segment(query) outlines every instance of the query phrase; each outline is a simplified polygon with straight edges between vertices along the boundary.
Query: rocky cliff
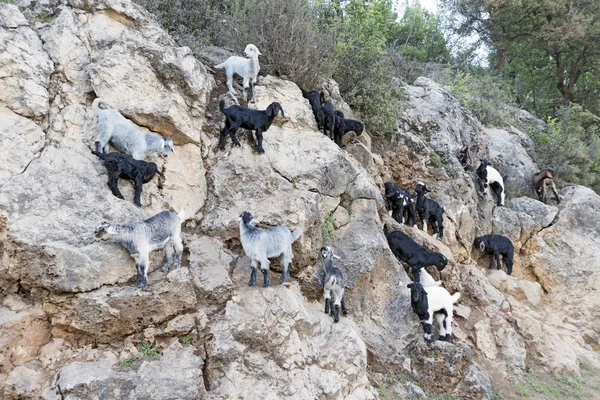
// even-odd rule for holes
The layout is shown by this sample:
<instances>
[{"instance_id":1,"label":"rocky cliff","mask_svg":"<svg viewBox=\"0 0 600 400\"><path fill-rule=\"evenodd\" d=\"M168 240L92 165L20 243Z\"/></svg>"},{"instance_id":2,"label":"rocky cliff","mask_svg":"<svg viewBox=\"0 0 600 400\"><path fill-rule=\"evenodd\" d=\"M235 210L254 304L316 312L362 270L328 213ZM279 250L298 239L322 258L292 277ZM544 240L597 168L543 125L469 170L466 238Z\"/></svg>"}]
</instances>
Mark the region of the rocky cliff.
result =
<instances>
[{"instance_id":1,"label":"rocky cliff","mask_svg":"<svg viewBox=\"0 0 600 400\"><path fill-rule=\"evenodd\" d=\"M569 379L581 383L580 394L597 399L598 381L588 377L600 368L599 303L600 197L586 187L564 187L560 206L545 205L529 197L529 177L537 170L528 136L516 128L486 129L441 86L423 77L404 87L403 112L396 136L380 155L373 153L369 134L348 137L342 150L318 131L308 103L295 83L264 75L256 88L256 108L263 109L273 101L281 102L287 118L278 118L265 135L263 156L256 153L252 135L240 133L241 147L216 148L222 118L217 105L225 92L222 72L209 69L212 62L228 56L212 49L200 61L186 48L179 48L146 11L127 0L74 0L22 2L18 5L0 4L0 398L247 399L369 399L446 394L461 398L511 398L528 389L533 397L544 394L531 388L531 379L558 379L557 389L578 396ZM134 206L131 185L120 182L126 201L115 198L106 185L106 170L90 152L97 132L90 102L98 96L138 126L173 138L177 151L165 160L151 155L166 176L145 185L140 209ZM406 270L391 253L381 230L384 221L451 259L441 276L446 288L464 294L457 311L454 342L425 345L418 319L411 311ZM153 252L149 290L141 291L133 286L134 263L122 247L94 241L93 228L102 218L119 223L142 219L163 209L185 209L183 268L164 274L159 268L162 252ZM285 225L305 232L294 245L294 261L287 285L247 287L250 262L240 247L237 218L241 211L251 211L262 226ZM381 192L383 182L389 180L410 188L422 180L433 190L431 196L446 208L444 243L415 228L399 226L387 216ZM336 324L323 313L322 293L315 278L318 250L325 241L336 248L346 280L349 315ZM477 194L473 173L462 168L456 157L460 147L476 143L507 180L507 207L494 207L492 199ZM492 232L510 236L516 251L514 276L485 269L488 261L471 247L475 236ZM337 107L351 113L332 81L326 85ZM282 271L274 260L271 274ZM525 123L539 123L523 113Z\"/></svg>"}]
</instances>

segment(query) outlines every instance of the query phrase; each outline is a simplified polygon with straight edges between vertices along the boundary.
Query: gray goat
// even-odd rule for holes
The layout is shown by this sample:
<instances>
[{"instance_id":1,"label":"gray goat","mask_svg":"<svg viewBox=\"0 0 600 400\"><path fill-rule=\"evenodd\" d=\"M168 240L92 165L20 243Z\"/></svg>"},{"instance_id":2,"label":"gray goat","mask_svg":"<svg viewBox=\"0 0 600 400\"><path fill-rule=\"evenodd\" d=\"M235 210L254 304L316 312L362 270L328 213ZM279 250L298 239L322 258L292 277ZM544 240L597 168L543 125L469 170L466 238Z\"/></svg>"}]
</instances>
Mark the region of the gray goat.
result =
<instances>
[{"instance_id":1,"label":"gray goat","mask_svg":"<svg viewBox=\"0 0 600 400\"><path fill-rule=\"evenodd\" d=\"M147 155L151 153L156 152L163 156L171 152L175 153L172 139L144 132L136 127L116 110L112 109L99 109L99 103L103 100L96 98L92 104L92 108L97 116L97 120L98 136L95 142L96 152L101 153L108 153L109 149L109 141L118 150L123 153L129 154L135 159L140 160L144 160Z\"/></svg>"},{"instance_id":2,"label":"gray goat","mask_svg":"<svg viewBox=\"0 0 600 400\"><path fill-rule=\"evenodd\" d=\"M299 238L302 232L301 228L292 232L285 226L279 226L268 229L259 228L254 226L252 222L252 214L248 212L242 212L240 215L240 237L243 249L247 256L251 259L252 265L252 270L250 280L248 285L252 287L255 283L257 268L259 263L264 279L263 284L264 288L270 286L270 280L268 276L269 266L269 258L280 256L283 272L280 282L282 285L289 276L289 271L293 257L292 250L292 243Z\"/></svg>"},{"instance_id":3,"label":"gray goat","mask_svg":"<svg viewBox=\"0 0 600 400\"><path fill-rule=\"evenodd\" d=\"M148 286L147 275L149 264L149 252L166 247L166 258L162 268L163 272L167 272L173 261L173 246L175 251L175 268L179 268L183 251L183 246L181 236L181 224L184 219L184 211L180 210L179 215L169 211L163 211L146 220L120 225L115 225L105 221L99 222L95 230L95 236L101 239L122 245L127 249L136 262L137 275L136 286L144 289Z\"/></svg>"},{"instance_id":4,"label":"gray goat","mask_svg":"<svg viewBox=\"0 0 600 400\"><path fill-rule=\"evenodd\" d=\"M334 249L326 245L321 248L321 255L326 274L324 285L325 308L324 312L334 317L334 322L339 322L340 305L342 310L343 315L347 315L347 311L345 303L344 292L344 285L342 272L334 262L332 258L340 258L334 254Z\"/></svg>"}]
</instances>

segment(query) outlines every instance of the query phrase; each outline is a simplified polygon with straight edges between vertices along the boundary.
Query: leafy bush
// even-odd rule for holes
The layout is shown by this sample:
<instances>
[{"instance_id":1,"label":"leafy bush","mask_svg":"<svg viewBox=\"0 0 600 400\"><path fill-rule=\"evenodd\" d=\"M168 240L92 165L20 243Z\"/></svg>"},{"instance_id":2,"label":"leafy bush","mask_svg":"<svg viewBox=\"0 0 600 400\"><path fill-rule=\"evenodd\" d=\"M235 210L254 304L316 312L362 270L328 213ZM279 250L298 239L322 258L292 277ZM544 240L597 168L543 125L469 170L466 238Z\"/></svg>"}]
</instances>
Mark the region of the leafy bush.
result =
<instances>
[{"instance_id":1,"label":"leafy bush","mask_svg":"<svg viewBox=\"0 0 600 400\"><path fill-rule=\"evenodd\" d=\"M511 98L507 89L502 81L487 74L472 74L468 72L461 71L457 71L449 83L452 94L460 101L462 105L472 111L476 116L484 125L501 126L510 123L511 119L506 106L512 104Z\"/></svg>"},{"instance_id":2,"label":"leafy bush","mask_svg":"<svg viewBox=\"0 0 600 400\"><path fill-rule=\"evenodd\" d=\"M284 2L277 0L246 0L237 2L233 8L234 37L231 45L241 52L248 42L255 44L263 54L260 58L261 72L281 76L285 76L302 87L309 90L315 87L325 78L331 76L334 58L334 39L331 31L327 29L319 29L316 12L308 0L288 0Z\"/></svg>"},{"instance_id":3,"label":"leafy bush","mask_svg":"<svg viewBox=\"0 0 600 400\"><path fill-rule=\"evenodd\" d=\"M538 155L538 165L546 167L552 167L556 174L557 182L562 183L574 183L588 186L600 194L600 118L576 104L572 104L569 108L562 111L561 119L555 118L549 118L547 122L547 128L543 131L531 134L536 146L536 151Z\"/></svg>"}]
</instances>

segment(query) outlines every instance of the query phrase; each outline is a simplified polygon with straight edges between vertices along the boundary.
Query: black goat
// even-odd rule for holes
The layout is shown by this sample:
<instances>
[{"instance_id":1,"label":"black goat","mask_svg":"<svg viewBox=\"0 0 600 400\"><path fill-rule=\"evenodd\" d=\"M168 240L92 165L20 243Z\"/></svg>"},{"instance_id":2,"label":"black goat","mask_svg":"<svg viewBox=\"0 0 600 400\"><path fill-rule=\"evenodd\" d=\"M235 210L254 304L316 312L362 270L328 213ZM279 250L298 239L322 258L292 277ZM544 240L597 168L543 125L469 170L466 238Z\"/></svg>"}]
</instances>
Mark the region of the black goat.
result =
<instances>
[{"instance_id":1,"label":"black goat","mask_svg":"<svg viewBox=\"0 0 600 400\"><path fill-rule=\"evenodd\" d=\"M392 211L392 218L401 224L406 223L410 225L416 225L416 221L415 212L412 200L412 196L408 190L397 186L389 182L384 182L386 202L388 209Z\"/></svg>"},{"instance_id":2,"label":"black goat","mask_svg":"<svg viewBox=\"0 0 600 400\"><path fill-rule=\"evenodd\" d=\"M342 111L336 109L335 114L335 126L333 135L333 139L336 144L340 147L342 146L342 137L347 133L351 131L355 132L357 135L361 135L364 129L363 123L359 121L351 119L346 119Z\"/></svg>"},{"instance_id":3,"label":"black goat","mask_svg":"<svg viewBox=\"0 0 600 400\"><path fill-rule=\"evenodd\" d=\"M420 245L401 231L390 232L387 223L384 226L384 232L390 248L395 256L401 261L408 263L415 282L420 282L420 268L428 266L435 266L440 272L444 269L448 262L447 258L440 253L431 251Z\"/></svg>"},{"instance_id":4,"label":"black goat","mask_svg":"<svg viewBox=\"0 0 600 400\"><path fill-rule=\"evenodd\" d=\"M148 162L141 160L135 160L132 156L118 152L100 153L96 151L91 152L99 157L102 161L108 172L108 185L114 196L124 200L124 197L118 187L118 179L121 178L133 181L135 189L134 203L141 208L141 196L143 183L147 183L157 174L164 178L164 176L159 170L157 165L153 162Z\"/></svg>"},{"instance_id":5,"label":"black goat","mask_svg":"<svg viewBox=\"0 0 600 400\"><path fill-rule=\"evenodd\" d=\"M500 255L502 256L507 268L507 274L511 276L513 264L514 247L510 239L501 235L484 235L476 238L475 237L474 244L481 252L487 252L490 256L490 261L488 269L492 269L494 258L496 259L497 270L501 270Z\"/></svg>"},{"instance_id":6,"label":"black goat","mask_svg":"<svg viewBox=\"0 0 600 400\"><path fill-rule=\"evenodd\" d=\"M310 105L319 130L323 130L324 119L324 115L323 108L321 102L321 97L319 92L315 90L308 92L302 91L304 98L308 99Z\"/></svg>"},{"instance_id":7,"label":"black goat","mask_svg":"<svg viewBox=\"0 0 600 400\"><path fill-rule=\"evenodd\" d=\"M334 107L331 102L325 100L325 96L323 92L320 92L320 98L322 109L319 118L322 118L323 122L323 132L326 136L329 129L329 137L334 140L336 116Z\"/></svg>"},{"instance_id":8,"label":"black goat","mask_svg":"<svg viewBox=\"0 0 600 400\"><path fill-rule=\"evenodd\" d=\"M426 193L430 192L426 185L420 182L418 182L414 189L417 194L417 198L415 208L423 223L423 230L427 233L427 220L431 223L434 235L439 234L439 240L443 240L443 214L445 210L435 201L424 197Z\"/></svg>"},{"instance_id":9,"label":"black goat","mask_svg":"<svg viewBox=\"0 0 600 400\"><path fill-rule=\"evenodd\" d=\"M237 105L233 105L225 109L225 100L220 100L219 107L226 117L225 126L220 132L219 147L223 151L227 134L229 134L235 146L241 146L235 134L240 127L255 131L258 153L265 153L262 145L263 137L263 133L269 129L273 120L280 113L285 118L284 112L281 106L278 102L274 102L269 105L266 110L253 110Z\"/></svg>"},{"instance_id":10,"label":"black goat","mask_svg":"<svg viewBox=\"0 0 600 400\"><path fill-rule=\"evenodd\" d=\"M480 164L476 171L476 173L479 179L479 185L481 190L485 195L488 191L488 187L490 187L494 190L497 195L497 206L503 206L505 198L504 183L504 179L496 169L491 166L487 159L483 159Z\"/></svg>"}]
</instances>

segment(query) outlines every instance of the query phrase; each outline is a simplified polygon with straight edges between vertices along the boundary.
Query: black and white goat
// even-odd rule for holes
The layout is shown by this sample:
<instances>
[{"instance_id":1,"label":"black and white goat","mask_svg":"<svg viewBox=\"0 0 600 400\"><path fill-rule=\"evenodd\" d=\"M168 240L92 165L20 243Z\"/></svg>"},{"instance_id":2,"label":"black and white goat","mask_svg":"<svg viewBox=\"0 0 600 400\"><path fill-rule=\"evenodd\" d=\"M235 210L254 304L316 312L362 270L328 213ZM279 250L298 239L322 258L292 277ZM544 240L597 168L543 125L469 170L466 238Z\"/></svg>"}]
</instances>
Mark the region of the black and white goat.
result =
<instances>
[{"instance_id":1,"label":"black and white goat","mask_svg":"<svg viewBox=\"0 0 600 400\"><path fill-rule=\"evenodd\" d=\"M160 153L158 155L164 156L170 152L175 152L172 139L145 132L136 127L116 110L112 109L100 109L99 105L102 100L97 97L92 104L92 108L97 117L97 123L98 135L95 142L96 152L101 153L108 153L109 149L109 142L119 151L130 155L135 159L142 160L148 155L154 152Z\"/></svg>"},{"instance_id":2,"label":"black and white goat","mask_svg":"<svg viewBox=\"0 0 600 400\"><path fill-rule=\"evenodd\" d=\"M498 270L501 270L500 256L501 254L507 269L507 274L511 276L513 264L514 247L510 239L501 235L485 235L475 238L474 243L475 247L479 249L482 252L487 252L490 256L490 261L488 269L492 269L494 258L496 259L496 265Z\"/></svg>"},{"instance_id":3,"label":"black and white goat","mask_svg":"<svg viewBox=\"0 0 600 400\"><path fill-rule=\"evenodd\" d=\"M255 283L258 263L263 274L263 286L266 287L270 286L270 280L268 276L270 262L267 258L278 257L279 255L282 265L283 273L279 283L283 284L289 276L289 272L293 257L292 250L292 243L299 238L303 230L299 229L292 232L285 226L278 226L267 230L253 226L251 213L243 211L240 215L240 239L245 253L251 260L252 266L251 276L248 285L252 287Z\"/></svg>"},{"instance_id":4,"label":"black and white goat","mask_svg":"<svg viewBox=\"0 0 600 400\"><path fill-rule=\"evenodd\" d=\"M326 245L320 249L324 268L326 272L326 275L324 281L325 313L334 317L334 322L338 322L339 318L340 306L342 311L343 315L347 315L347 312L344 295L344 282L342 272L332 259L339 258L334 253L334 249Z\"/></svg>"},{"instance_id":5,"label":"black and white goat","mask_svg":"<svg viewBox=\"0 0 600 400\"><path fill-rule=\"evenodd\" d=\"M447 258L440 253L431 251L420 245L413 240L401 231L390 232L387 223L384 226L384 232L390 248L394 255L401 261L408 263L415 282L420 282L420 269L429 266L435 266L438 271L442 271L446 266L448 262Z\"/></svg>"},{"instance_id":6,"label":"black and white goat","mask_svg":"<svg viewBox=\"0 0 600 400\"><path fill-rule=\"evenodd\" d=\"M494 190L497 195L497 206L504 206L505 194L503 178L497 170L490 165L487 159L483 159L480 164L476 171L476 173L479 178L479 183L480 189L484 194L488 194L488 188L490 187Z\"/></svg>"},{"instance_id":7,"label":"black and white goat","mask_svg":"<svg viewBox=\"0 0 600 400\"><path fill-rule=\"evenodd\" d=\"M363 123L359 121L351 119L346 119L342 111L336 109L335 114L335 126L333 134L333 139L336 144L340 147L342 147L342 137L347 133L351 131L355 132L357 135L361 135L364 129Z\"/></svg>"},{"instance_id":8,"label":"black and white goat","mask_svg":"<svg viewBox=\"0 0 600 400\"><path fill-rule=\"evenodd\" d=\"M225 146L225 140L228 134L229 134L235 146L241 146L236 136L236 132L240 127L254 131L256 136L258 153L265 153L262 145L263 139L263 133L268 130L271 125L273 120L280 112L283 117L285 117L284 112L281 106L278 102L274 102L269 105L266 110L255 110L237 105L233 105L225 109L225 101L221 100L219 104L220 110L224 113L226 118L224 127L220 133L219 147L223 150Z\"/></svg>"},{"instance_id":9,"label":"black and white goat","mask_svg":"<svg viewBox=\"0 0 600 400\"><path fill-rule=\"evenodd\" d=\"M124 200L124 197L118 187L118 182L119 178L127 179L133 182L135 188L134 203L141 208L141 196L143 184L151 181L155 174L159 174L161 177L165 178L158 168L157 164L153 162L148 162L141 160L136 160L131 156L117 152L111 152L106 154L93 151L91 152L101 159L108 172L108 185L114 196Z\"/></svg>"},{"instance_id":10,"label":"black and white goat","mask_svg":"<svg viewBox=\"0 0 600 400\"><path fill-rule=\"evenodd\" d=\"M414 282L407 285L411 290L411 306L413 310L419 317L423 328L425 341L429 343L433 343L433 337L432 326L434 315L439 325L439 341L450 341L452 334L453 306L459 299L461 294L458 292L452 295L444 288L435 286L424 288L419 282Z\"/></svg>"},{"instance_id":11,"label":"black and white goat","mask_svg":"<svg viewBox=\"0 0 600 400\"><path fill-rule=\"evenodd\" d=\"M384 182L386 204L391 212L392 218L401 224L405 223L416 227L416 221L415 212L413 204L413 197L408 190L397 186L390 182Z\"/></svg>"},{"instance_id":12,"label":"black and white goat","mask_svg":"<svg viewBox=\"0 0 600 400\"><path fill-rule=\"evenodd\" d=\"M439 238L440 242L443 238L443 214L445 210L435 201L425 197L425 193L431 192L424 183L418 182L414 189L417 195L415 207L416 210L423 223L423 231L427 232L427 221L431 222L434 238L439 232Z\"/></svg>"},{"instance_id":13,"label":"black and white goat","mask_svg":"<svg viewBox=\"0 0 600 400\"><path fill-rule=\"evenodd\" d=\"M137 275L136 286L144 289L148 286L147 273L149 266L149 252L166 247L166 258L162 268L163 272L167 272L173 262L173 253L175 253L174 263L176 268L180 267L183 250L181 235L181 225L184 220L184 213L182 209L178 214L168 211L163 211L146 220L119 225L111 224L106 221L99 222L95 229L95 236L99 239L119 244L125 247L136 262Z\"/></svg>"}]
</instances>

